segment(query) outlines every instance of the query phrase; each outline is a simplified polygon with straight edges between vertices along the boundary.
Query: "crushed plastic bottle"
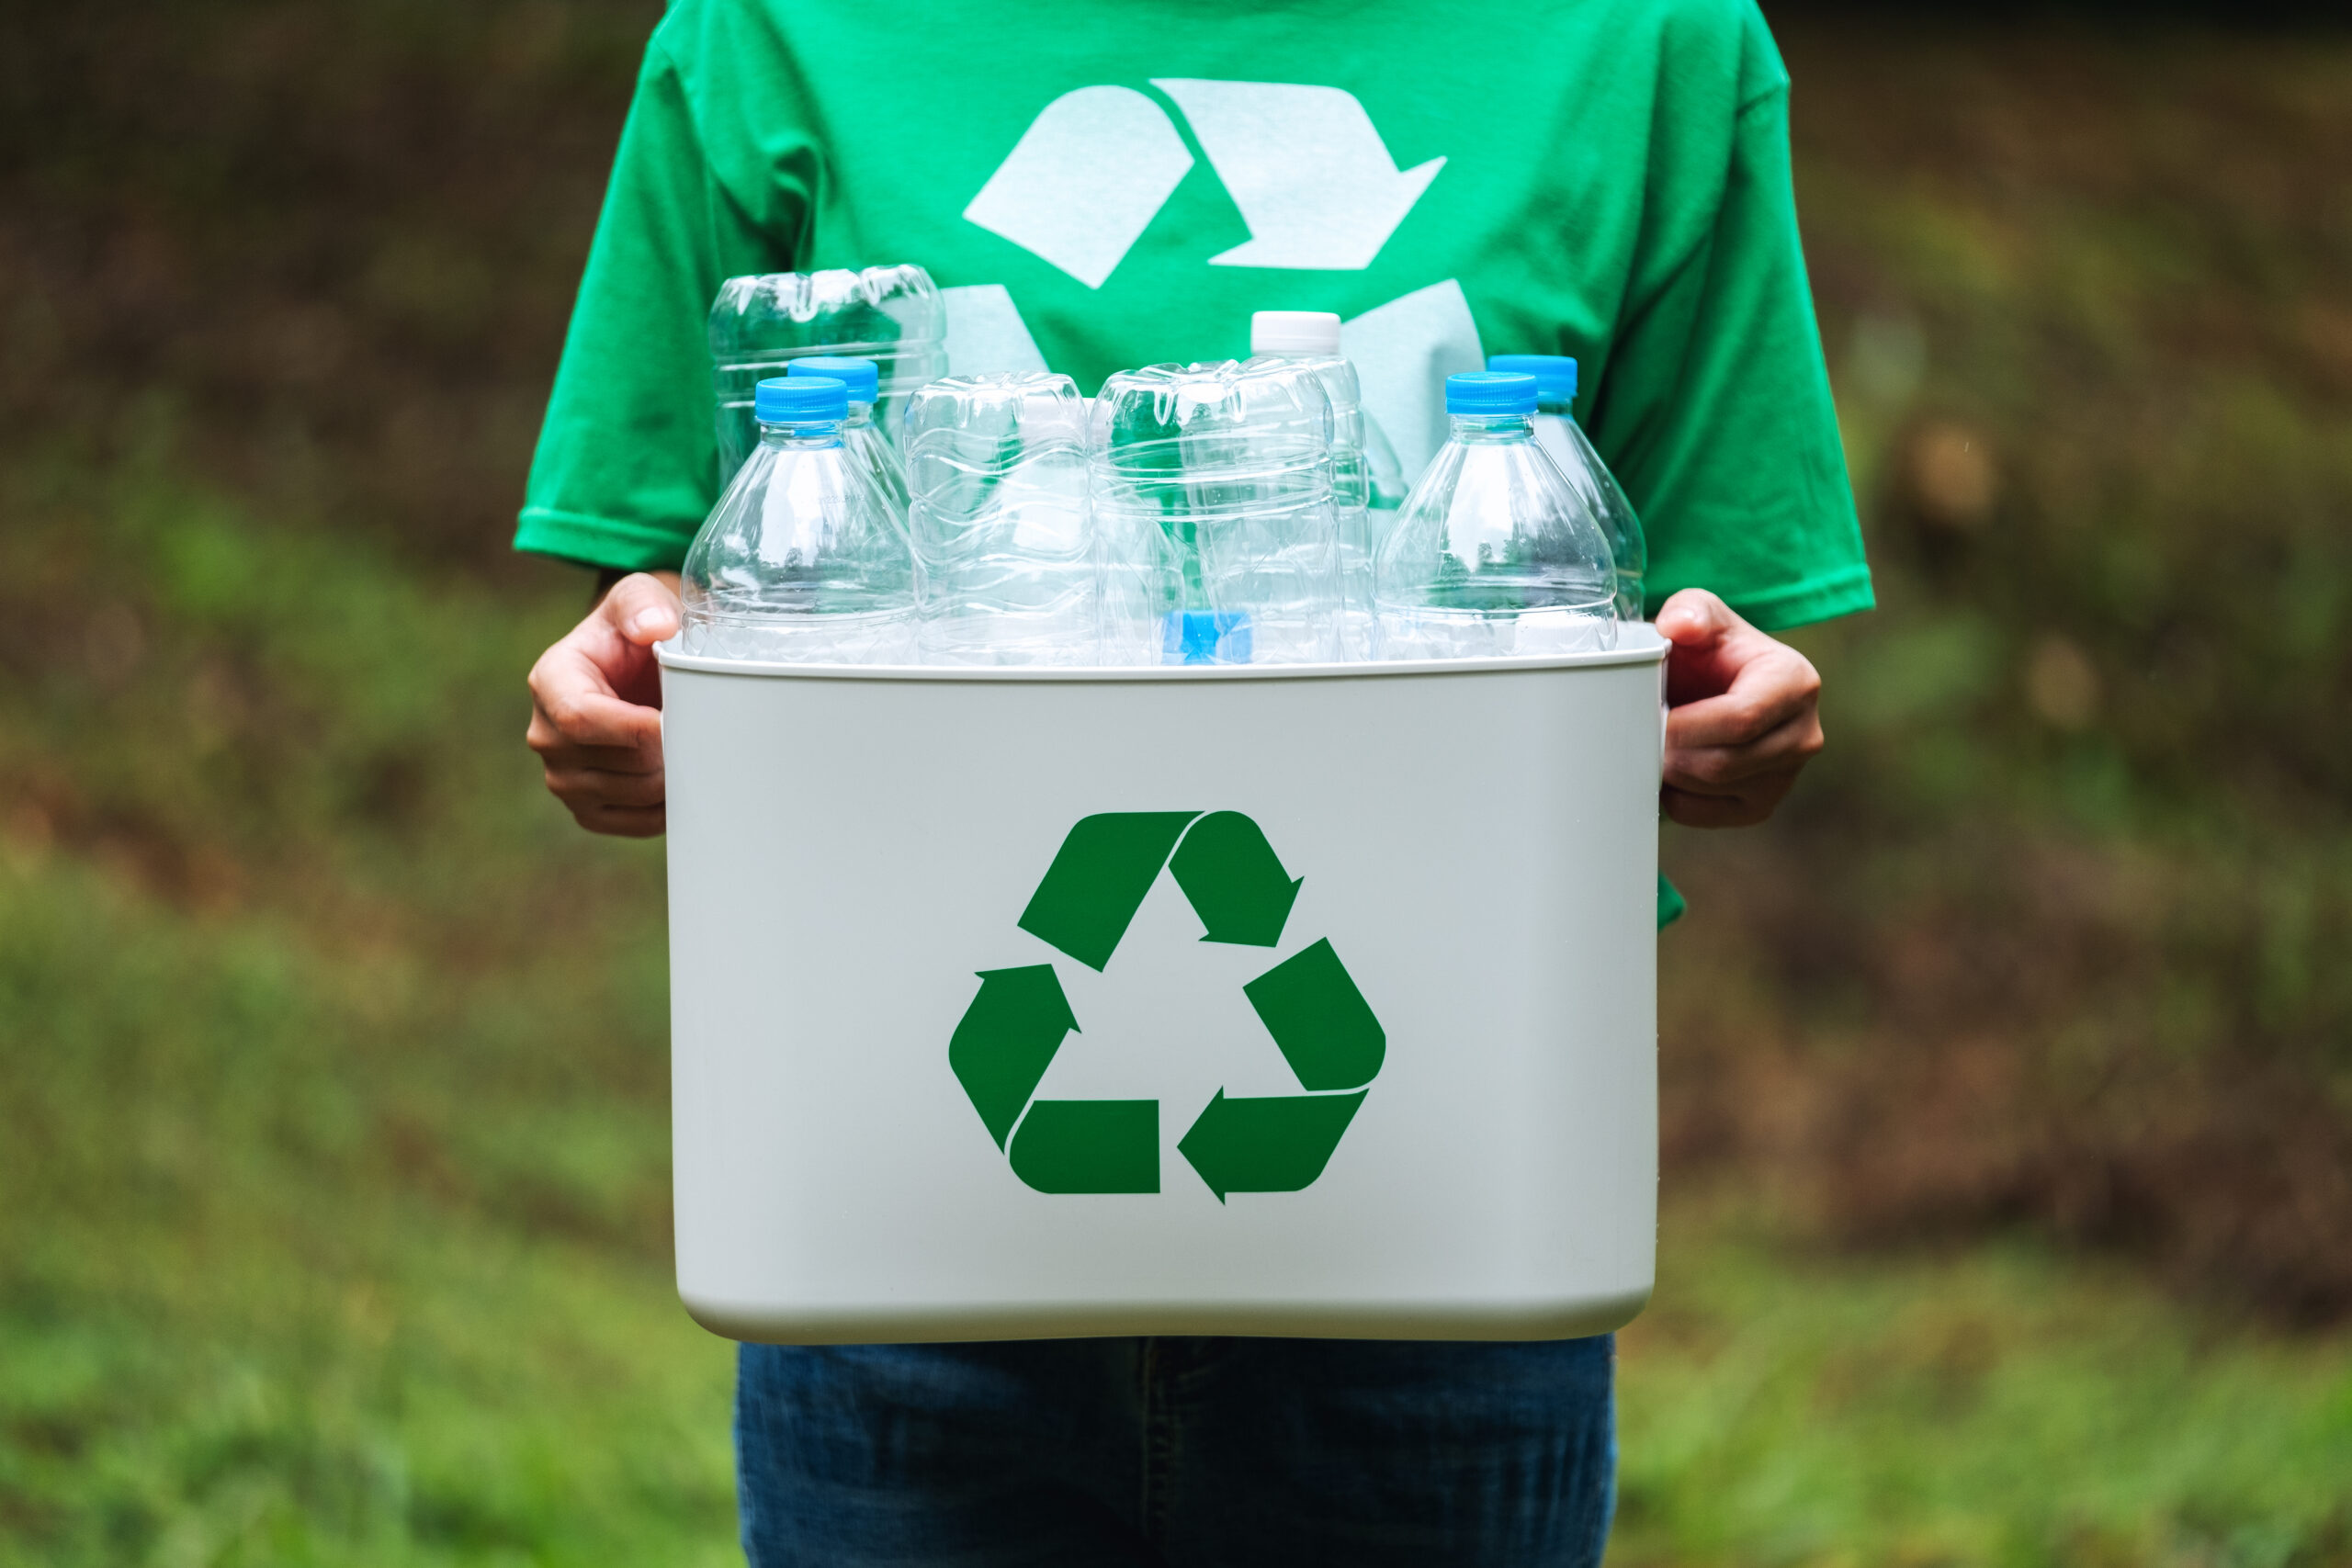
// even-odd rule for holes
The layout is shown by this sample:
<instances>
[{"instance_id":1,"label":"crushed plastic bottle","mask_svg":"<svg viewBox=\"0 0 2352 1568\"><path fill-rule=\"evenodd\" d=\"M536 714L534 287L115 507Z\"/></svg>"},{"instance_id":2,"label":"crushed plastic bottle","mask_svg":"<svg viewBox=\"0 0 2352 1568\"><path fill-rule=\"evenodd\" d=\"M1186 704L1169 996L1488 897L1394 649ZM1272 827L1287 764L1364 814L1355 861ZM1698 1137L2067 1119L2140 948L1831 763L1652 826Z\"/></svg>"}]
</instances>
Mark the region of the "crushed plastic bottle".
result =
<instances>
[{"instance_id":1,"label":"crushed plastic bottle","mask_svg":"<svg viewBox=\"0 0 2352 1568\"><path fill-rule=\"evenodd\" d=\"M818 356L793 361L786 372L787 378L824 377L842 381L848 391L848 412L843 434L845 446L902 513L907 512L910 499L906 472L897 450L883 438L875 417L878 390L878 371L874 360L859 357Z\"/></svg>"},{"instance_id":2,"label":"crushed plastic bottle","mask_svg":"<svg viewBox=\"0 0 2352 1568\"><path fill-rule=\"evenodd\" d=\"M898 410L906 393L946 372L945 316L938 289L922 266L904 265L730 277L721 284L707 323L713 367L719 478L722 490L757 442L752 389L761 379L785 376L792 360L818 355L866 357L876 362L880 375L876 421L887 440L894 437Z\"/></svg>"},{"instance_id":3,"label":"crushed plastic bottle","mask_svg":"<svg viewBox=\"0 0 2352 1568\"><path fill-rule=\"evenodd\" d=\"M1372 559L1375 511L1385 525L1406 492L1394 454L1362 402L1358 374L1340 351L1340 318L1334 312L1259 311L1250 318L1252 357L1279 359L1314 373L1322 382L1332 407L1331 457L1340 541L1340 573L1342 602L1340 634L1342 656L1355 660L1370 656ZM1375 453L1382 455L1385 471L1376 473Z\"/></svg>"},{"instance_id":4,"label":"crushed plastic bottle","mask_svg":"<svg viewBox=\"0 0 2352 1568\"><path fill-rule=\"evenodd\" d=\"M1617 615L1622 623L1645 618L1645 538L1634 509L1574 417L1573 406L1577 389L1577 361L1566 355L1497 355L1487 360L1489 371L1533 375L1538 382L1538 409L1532 423L1536 440L1600 517L1612 554L1617 589Z\"/></svg>"},{"instance_id":5,"label":"crushed plastic bottle","mask_svg":"<svg viewBox=\"0 0 2352 1568\"><path fill-rule=\"evenodd\" d=\"M1103 663L1272 663L1334 660L1340 657L1339 528L1331 470L1331 402L1319 376L1285 360L1154 366L1111 376L1093 402L1090 434L1091 503L1100 560Z\"/></svg>"},{"instance_id":6,"label":"crushed plastic bottle","mask_svg":"<svg viewBox=\"0 0 2352 1568\"><path fill-rule=\"evenodd\" d=\"M1476 372L1448 376L1444 391L1453 431L1408 498L1376 556L1374 592L1381 658L1408 660L1566 653L1615 647L1617 620L1613 562L1597 513L1535 443L1532 424L1538 404L1538 382L1527 375Z\"/></svg>"},{"instance_id":7,"label":"crushed plastic bottle","mask_svg":"<svg viewBox=\"0 0 2352 1568\"><path fill-rule=\"evenodd\" d=\"M848 389L831 378L776 378L757 384L753 407L760 439L689 547L682 577L681 649L685 653L743 660L845 663L910 663L916 657L913 565L904 517L844 446Z\"/></svg>"},{"instance_id":8,"label":"crushed plastic bottle","mask_svg":"<svg viewBox=\"0 0 2352 1568\"><path fill-rule=\"evenodd\" d=\"M944 378L919 389L908 402L903 434L912 500L910 516L923 660L925 663L1091 665L1097 654L1096 567L1088 524L1085 404L1069 376L1026 372Z\"/></svg>"}]
</instances>

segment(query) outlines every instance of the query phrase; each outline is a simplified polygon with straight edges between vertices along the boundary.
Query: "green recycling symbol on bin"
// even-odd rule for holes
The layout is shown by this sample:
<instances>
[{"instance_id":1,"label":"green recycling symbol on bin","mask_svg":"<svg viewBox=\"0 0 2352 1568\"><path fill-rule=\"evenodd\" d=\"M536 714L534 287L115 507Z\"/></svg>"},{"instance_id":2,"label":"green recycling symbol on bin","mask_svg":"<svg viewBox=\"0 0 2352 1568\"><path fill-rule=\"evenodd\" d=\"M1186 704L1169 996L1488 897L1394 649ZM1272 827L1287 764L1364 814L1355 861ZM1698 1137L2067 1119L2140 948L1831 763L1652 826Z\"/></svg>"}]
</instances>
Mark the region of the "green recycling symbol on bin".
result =
<instances>
[{"instance_id":1,"label":"green recycling symbol on bin","mask_svg":"<svg viewBox=\"0 0 2352 1568\"><path fill-rule=\"evenodd\" d=\"M1204 941L1271 948L1278 944L1303 879L1291 879L1255 821L1238 812L1104 813L1082 818L1068 834L1017 925L1078 962L1102 973L1164 866L1205 927ZM1263 1098L1230 1098L1220 1089L1176 1145L1222 1202L1230 1191L1299 1191L1319 1178L1384 1062L1385 1033L1327 939L1318 941L1245 984L1244 992L1305 1092ZM955 1029L948 1047L950 1066L1014 1173L1029 1187L1048 1193L1151 1193L1159 1191L1159 1101L1150 1100L1035 1100L1034 1094L1068 1033L1080 1028L1052 964L978 972L981 987Z\"/></svg>"}]
</instances>

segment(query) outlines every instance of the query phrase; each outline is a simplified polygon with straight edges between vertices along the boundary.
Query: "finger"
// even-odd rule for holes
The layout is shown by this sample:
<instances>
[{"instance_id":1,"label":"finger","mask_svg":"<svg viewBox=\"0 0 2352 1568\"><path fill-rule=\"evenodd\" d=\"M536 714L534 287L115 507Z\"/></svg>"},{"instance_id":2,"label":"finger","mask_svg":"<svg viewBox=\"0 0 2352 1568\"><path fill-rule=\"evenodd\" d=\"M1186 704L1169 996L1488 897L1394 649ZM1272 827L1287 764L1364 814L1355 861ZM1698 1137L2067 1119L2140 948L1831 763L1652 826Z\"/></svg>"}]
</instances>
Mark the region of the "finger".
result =
<instances>
[{"instance_id":1,"label":"finger","mask_svg":"<svg viewBox=\"0 0 2352 1568\"><path fill-rule=\"evenodd\" d=\"M628 719L634 738L618 743L598 739L576 740L563 731L546 709L535 701L526 734L526 744L548 764L590 767L626 772L658 770L662 765L661 730L658 722L648 727L644 720L632 715ZM597 709L609 717L608 710Z\"/></svg>"},{"instance_id":2,"label":"finger","mask_svg":"<svg viewBox=\"0 0 2352 1568\"><path fill-rule=\"evenodd\" d=\"M661 836L665 829L665 812L662 807L642 807L598 805L573 808L573 814L580 826L593 832L627 838L648 838Z\"/></svg>"},{"instance_id":3,"label":"finger","mask_svg":"<svg viewBox=\"0 0 2352 1568\"><path fill-rule=\"evenodd\" d=\"M1661 807L1667 816L1679 824L1697 828L1729 828L1752 826L1767 819L1795 781L1793 773L1751 782L1747 792L1733 795L1700 795L1670 786L1661 791Z\"/></svg>"},{"instance_id":4,"label":"finger","mask_svg":"<svg viewBox=\"0 0 2352 1568\"><path fill-rule=\"evenodd\" d=\"M1669 750L1746 747L1758 744L1793 724L1804 726L1817 724L1817 679L1804 679L1792 671L1783 677L1739 681L1725 694L1691 702L1668 710L1666 741Z\"/></svg>"},{"instance_id":5,"label":"finger","mask_svg":"<svg viewBox=\"0 0 2352 1568\"><path fill-rule=\"evenodd\" d=\"M650 773L623 773L549 764L545 770L546 787L575 810L593 806L655 807L664 804L666 778L659 769Z\"/></svg>"},{"instance_id":6,"label":"finger","mask_svg":"<svg viewBox=\"0 0 2352 1568\"><path fill-rule=\"evenodd\" d=\"M604 669L577 645L565 642L549 649L534 668L529 682L535 702L535 726L541 719L561 739L579 745L639 747L660 742L660 710L626 700L616 693Z\"/></svg>"},{"instance_id":7,"label":"finger","mask_svg":"<svg viewBox=\"0 0 2352 1568\"><path fill-rule=\"evenodd\" d=\"M679 596L667 585L650 574L639 572L621 579L597 605L597 616L634 646L645 647L676 634L680 622Z\"/></svg>"},{"instance_id":8,"label":"finger","mask_svg":"<svg viewBox=\"0 0 2352 1568\"><path fill-rule=\"evenodd\" d=\"M1740 792L1753 780L1783 772L1792 775L1822 749L1822 736L1815 716L1805 714L1793 718L1758 741L1741 746L1668 749L1662 774L1667 784L1700 793L1723 795Z\"/></svg>"},{"instance_id":9,"label":"finger","mask_svg":"<svg viewBox=\"0 0 2352 1568\"><path fill-rule=\"evenodd\" d=\"M662 771L663 761L660 748L650 746L631 748L573 745L535 721L526 738L545 766L560 769L577 769L633 774L657 773Z\"/></svg>"},{"instance_id":10,"label":"finger","mask_svg":"<svg viewBox=\"0 0 2352 1568\"><path fill-rule=\"evenodd\" d=\"M1677 705L1720 694L1731 688L1746 667L1785 648L1757 630L1714 595L1701 590L1683 590L1668 600L1657 625L1671 644L1668 664L1668 699Z\"/></svg>"},{"instance_id":11,"label":"finger","mask_svg":"<svg viewBox=\"0 0 2352 1568\"><path fill-rule=\"evenodd\" d=\"M550 693L537 705L532 730L526 731L526 739L552 729L554 738L575 746L628 750L658 750L662 735L659 710L627 702L605 692L564 690ZM533 739L534 750L542 749L537 739Z\"/></svg>"},{"instance_id":12,"label":"finger","mask_svg":"<svg viewBox=\"0 0 2352 1568\"><path fill-rule=\"evenodd\" d=\"M660 706L659 672L650 649L652 643L674 634L681 623L677 597L670 586L656 577L639 572L622 579L598 601L587 616L549 652L550 656L579 661L599 686L628 702L652 709Z\"/></svg>"},{"instance_id":13,"label":"finger","mask_svg":"<svg viewBox=\"0 0 2352 1568\"><path fill-rule=\"evenodd\" d=\"M1747 626L1718 595L1702 589L1691 588L1679 591L1665 601L1653 623L1657 631L1678 648L1696 650L1722 640Z\"/></svg>"}]
</instances>

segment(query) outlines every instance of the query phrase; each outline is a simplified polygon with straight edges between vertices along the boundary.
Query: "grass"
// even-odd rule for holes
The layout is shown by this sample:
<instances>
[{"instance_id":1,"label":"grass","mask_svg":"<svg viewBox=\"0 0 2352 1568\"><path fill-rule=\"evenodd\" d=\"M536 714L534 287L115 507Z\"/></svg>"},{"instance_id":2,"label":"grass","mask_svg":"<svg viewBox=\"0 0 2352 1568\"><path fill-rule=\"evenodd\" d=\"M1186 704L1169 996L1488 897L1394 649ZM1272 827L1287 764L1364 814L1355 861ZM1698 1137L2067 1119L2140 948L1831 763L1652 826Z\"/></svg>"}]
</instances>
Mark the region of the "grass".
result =
<instances>
[{"instance_id":1,"label":"grass","mask_svg":"<svg viewBox=\"0 0 2352 1568\"><path fill-rule=\"evenodd\" d=\"M154 479L82 486L52 470L18 487L12 579L30 599L87 553L140 564L108 574L96 627L0 705L14 807L0 832L0 1561L14 1564L694 1562L729 1559L729 1354L680 1314L669 1282L659 858L579 841L545 810L519 750L518 659L571 605L548 595L519 615L370 552L330 548Z\"/></svg>"},{"instance_id":2,"label":"grass","mask_svg":"<svg viewBox=\"0 0 2352 1568\"><path fill-rule=\"evenodd\" d=\"M1622 1340L1623 1500L1615 1564L1981 1564L2010 1568L2095 1564L2266 1568L2352 1562L2352 1337L2268 1340L2152 1294L2144 1280L2018 1242L1890 1261L1794 1256L1772 1228L1690 1203L1668 1213L1657 1303Z\"/></svg>"},{"instance_id":3,"label":"grass","mask_svg":"<svg viewBox=\"0 0 2352 1568\"><path fill-rule=\"evenodd\" d=\"M452 998L272 916L192 917L75 858L16 844L0 872L0 1034L13 1042L0 1073L12 1127L0 1163L0 1561L13 1564L332 1564L700 1562L729 1560L728 1354L677 1310L662 1249L665 1137L660 1097L628 1080L543 1096L511 1091L516 1048L560 1053L580 1015L550 992L578 984L570 976L484 979Z\"/></svg>"}]
</instances>

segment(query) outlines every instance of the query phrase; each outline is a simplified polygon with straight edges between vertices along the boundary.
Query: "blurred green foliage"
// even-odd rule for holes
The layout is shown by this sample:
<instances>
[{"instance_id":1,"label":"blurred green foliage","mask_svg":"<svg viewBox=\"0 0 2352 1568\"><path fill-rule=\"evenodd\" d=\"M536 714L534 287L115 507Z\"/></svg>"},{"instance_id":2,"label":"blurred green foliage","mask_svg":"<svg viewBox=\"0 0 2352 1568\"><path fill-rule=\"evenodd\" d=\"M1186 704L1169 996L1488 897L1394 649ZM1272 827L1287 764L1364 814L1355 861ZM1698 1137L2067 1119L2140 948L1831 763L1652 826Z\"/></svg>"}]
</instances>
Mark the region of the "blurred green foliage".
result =
<instances>
[{"instance_id":1,"label":"blurred green foliage","mask_svg":"<svg viewBox=\"0 0 2352 1568\"><path fill-rule=\"evenodd\" d=\"M2352 43L2341 31L2293 35L1917 19L1858 25L1851 16L1789 28L1801 213L1882 609L1797 637L1823 668L1829 750L1770 830L1747 837L1669 835L1668 867L1693 890L1694 915L1668 947L1669 1126L1681 1165L1761 1176L1822 1238L1869 1244L2027 1224L2140 1256L2195 1289L2306 1323L2352 1313Z\"/></svg>"},{"instance_id":2,"label":"blurred green foliage","mask_svg":"<svg viewBox=\"0 0 2352 1568\"><path fill-rule=\"evenodd\" d=\"M0 17L0 1563L669 1562L731 1560L726 1349L670 1299L660 848L587 840L544 797L521 740L523 671L582 604L577 576L506 555L503 539L650 4L100 0ZM1826 671L1831 750L1769 830L1668 840L1695 910L1664 944L1668 1202L1659 1303L1625 1340L1625 1564L2142 1564L2304 1568L2352 1561L2352 45L2342 37L1845 18L1789 20L1802 201L1832 368L1885 608L1802 637Z\"/></svg>"},{"instance_id":3,"label":"blurred green foliage","mask_svg":"<svg viewBox=\"0 0 2352 1568\"><path fill-rule=\"evenodd\" d=\"M2215 1338L2207 1325L2152 1301L2136 1282L2011 1245L1892 1262L1795 1258L1750 1213L1690 1205L1674 1215L1682 1237L1666 1248L1656 1304L1621 1340L1621 1510L1611 1564L1997 1564L2004 1568L2312 1568L2352 1560L2352 1345Z\"/></svg>"},{"instance_id":4,"label":"blurred green foliage","mask_svg":"<svg viewBox=\"0 0 2352 1568\"><path fill-rule=\"evenodd\" d=\"M519 605L457 578L418 572L367 543L257 525L232 504L144 474L17 473L0 558L10 610L70 609L61 637L0 706L13 804L0 829L0 1562L35 1564L727 1562L729 1356L678 1312L669 1280L663 981L658 852L585 845L515 763L518 671L577 604L570 595Z\"/></svg>"}]
</instances>

